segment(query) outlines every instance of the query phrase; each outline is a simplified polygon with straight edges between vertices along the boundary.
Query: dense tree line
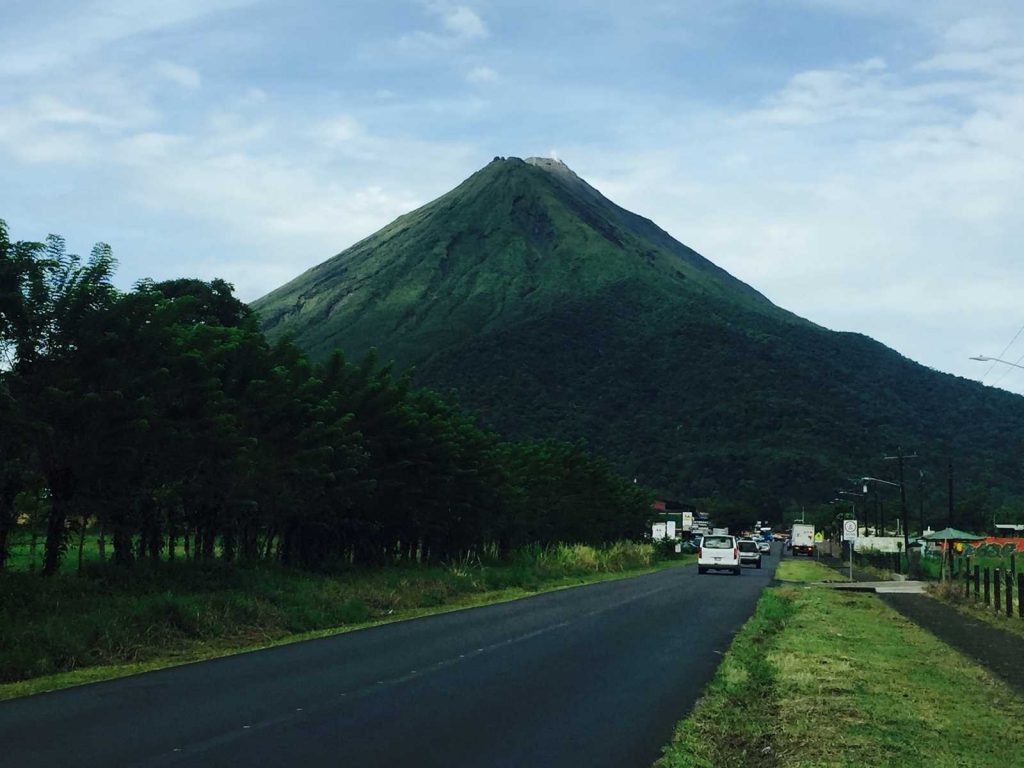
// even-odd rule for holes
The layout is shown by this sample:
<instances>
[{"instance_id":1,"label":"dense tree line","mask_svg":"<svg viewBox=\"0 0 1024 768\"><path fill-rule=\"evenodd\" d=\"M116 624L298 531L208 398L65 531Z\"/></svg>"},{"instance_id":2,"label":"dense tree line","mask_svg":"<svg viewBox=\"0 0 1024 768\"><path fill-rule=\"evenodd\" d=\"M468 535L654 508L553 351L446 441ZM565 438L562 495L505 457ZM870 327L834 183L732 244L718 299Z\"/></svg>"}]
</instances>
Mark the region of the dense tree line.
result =
<instances>
[{"instance_id":1,"label":"dense tree line","mask_svg":"<svg viewBox=\"0 0 1024 768\"><path fill-rule=\"evenodd\" d=\"M506 443L433 393L413 388L410 375L397 376L372 353L356 364L337 353L316 365L287 340L268 344L252 312L224 281L179 280L141 283L128 293L111 285L115 264L109 246L98 244L87 260L68 253L62 238L51 236L44 242L11 242L0 220L0 567L8 551L10 534L26 516L45 529L44 573L52 573L87 528L97 527L113 561L123 564L142 559L275 560L304 567L437 560L462 556L489 545L504 553L522 544L563 541L595 543L643 535L650 505L644 492L617 475L608 462L590 457L583 445L549 441Z\"/></svg>"}]
</instances>

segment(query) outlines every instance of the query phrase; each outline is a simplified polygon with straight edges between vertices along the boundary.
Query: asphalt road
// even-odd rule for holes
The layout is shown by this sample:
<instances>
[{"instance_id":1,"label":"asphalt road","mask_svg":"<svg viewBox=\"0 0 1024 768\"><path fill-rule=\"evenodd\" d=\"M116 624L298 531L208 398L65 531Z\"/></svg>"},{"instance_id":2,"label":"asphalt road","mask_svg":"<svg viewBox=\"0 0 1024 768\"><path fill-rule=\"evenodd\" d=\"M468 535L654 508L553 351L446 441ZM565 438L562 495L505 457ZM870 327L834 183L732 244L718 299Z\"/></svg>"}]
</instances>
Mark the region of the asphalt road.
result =
<instances>
[{"instance_id":1,"label":"asphalt road","mask_svg":"<svg viewBox=\"0 0 1024 768\"><path fill-rule=\"evenodd\" d=\"M777 554L759 570L744 568L742 575L698 574L694 566L554 592L507 603L446 614L0 703L0 764L6 768L25 766L405 766L589 766L650 766L670 738L674 724L689 711L775 570Z\"/></svg>"}]
</instances>

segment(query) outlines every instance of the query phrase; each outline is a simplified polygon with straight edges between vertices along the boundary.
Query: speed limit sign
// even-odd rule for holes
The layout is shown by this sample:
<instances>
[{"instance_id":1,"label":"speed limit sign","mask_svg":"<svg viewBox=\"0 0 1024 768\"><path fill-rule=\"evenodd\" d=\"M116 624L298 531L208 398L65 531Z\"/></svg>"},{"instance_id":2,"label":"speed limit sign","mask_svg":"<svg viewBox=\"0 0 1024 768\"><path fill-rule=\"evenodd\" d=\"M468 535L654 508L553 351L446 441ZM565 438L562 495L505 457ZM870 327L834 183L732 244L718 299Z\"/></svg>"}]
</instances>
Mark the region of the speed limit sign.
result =
<instances>
[{"instance_id":1,"label":"speed limit sign","mask_svg":"<svg viewBox=\"0 0 1024 768\"><path fill-rule=\"evenodd\" d=\"M857 538L858 534L858 530L857 521L854 519L843 520L843 540L852 540Z\"/></svg>"}]
</instances>

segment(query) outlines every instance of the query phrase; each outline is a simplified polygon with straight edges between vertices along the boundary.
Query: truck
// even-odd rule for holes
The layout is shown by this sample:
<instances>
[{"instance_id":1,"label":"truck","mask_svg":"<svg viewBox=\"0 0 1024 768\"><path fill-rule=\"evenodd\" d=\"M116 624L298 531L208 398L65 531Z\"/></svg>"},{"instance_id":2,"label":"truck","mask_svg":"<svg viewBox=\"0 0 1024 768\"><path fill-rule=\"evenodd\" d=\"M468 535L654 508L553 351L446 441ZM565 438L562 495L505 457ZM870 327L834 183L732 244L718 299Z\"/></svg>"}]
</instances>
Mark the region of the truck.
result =
<instances>
[{"instance_id":1,"label":"truck","mask_svg":"<svg viewBox=\"0 0 1024 768\"><path fill-rule=\"evenodd\" d=\"M815 530L813 525L801 523L794 523L792 528L790 542L792 553L795 556L800 554L804 554L810 556L814 556L814 540Z\"/></svg>"}]
</instances>

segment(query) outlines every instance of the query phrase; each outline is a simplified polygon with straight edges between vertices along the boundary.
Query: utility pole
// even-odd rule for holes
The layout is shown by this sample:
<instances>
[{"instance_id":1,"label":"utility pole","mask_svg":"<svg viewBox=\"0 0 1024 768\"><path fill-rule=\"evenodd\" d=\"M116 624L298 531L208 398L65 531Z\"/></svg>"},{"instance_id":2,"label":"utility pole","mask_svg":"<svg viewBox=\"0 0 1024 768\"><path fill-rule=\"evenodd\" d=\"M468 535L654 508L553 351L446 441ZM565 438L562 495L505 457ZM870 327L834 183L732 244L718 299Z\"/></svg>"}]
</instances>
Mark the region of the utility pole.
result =
<instances>
[{"instance_id":1,"label":"utility pole","mask_svg":"<svg viewBox=\"0 0 1024 768\"><path fill-rule=\"evenodd\" d=\"M948 528L953 528L954 495L953 463L951 456L948 459L948 502L947 525Z\"/></svg>"},{"instance_id":2,"label":"utility pole","mask_svg":"<svg viewBox=\"0 0 1024 768\"><path fill-rule=\"evenodd\" d=\"M885 456L883 460L896 460L898 466L899 482L901 502L901 512L904 542L904 550L907 555L909 565L909 530L906 500L906 492L904 478L904 459L917 458L917 454L905 455L901 446L897 446L897 456Z\"/></svg>"},{"instance_id":3,"label":"utility pole","mask_svg":"<svg viewBox=\"0 0 1024 768\"><path fill-rule=\"evenodd\" d=\"M924 500L923 491L924 485L923 481L924 477L924 470L919 470L919 525L920 535L923 536L925 531L924 514Z\"/></svg>"}]
</instances>

